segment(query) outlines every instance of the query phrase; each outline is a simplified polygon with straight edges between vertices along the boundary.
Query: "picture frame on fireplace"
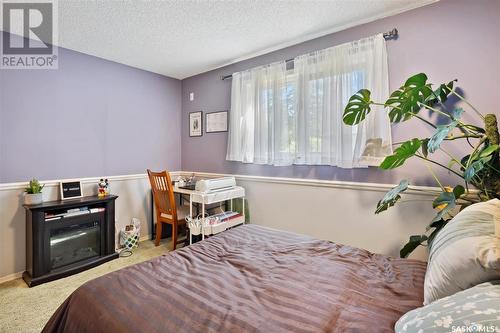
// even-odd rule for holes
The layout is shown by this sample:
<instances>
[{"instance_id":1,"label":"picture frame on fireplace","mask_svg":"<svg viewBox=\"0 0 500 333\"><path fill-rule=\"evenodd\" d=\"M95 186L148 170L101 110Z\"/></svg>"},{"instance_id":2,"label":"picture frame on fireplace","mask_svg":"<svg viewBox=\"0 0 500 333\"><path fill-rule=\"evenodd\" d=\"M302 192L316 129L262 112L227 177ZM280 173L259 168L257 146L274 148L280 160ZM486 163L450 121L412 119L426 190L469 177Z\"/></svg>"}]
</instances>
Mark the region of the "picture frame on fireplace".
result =
<instances>
[{"instance_id":1,"label":"picture frame on fireplace","mask_svg":"<svg viewBox=\"0 0 500 333\"><path fill-rule=\"evenodd\" d=\"M68 180L60 182L60 194L61 200L64 200L80 198L83 196L82 193L82 185L80 180Z\"/></svg>"}]
</instances>

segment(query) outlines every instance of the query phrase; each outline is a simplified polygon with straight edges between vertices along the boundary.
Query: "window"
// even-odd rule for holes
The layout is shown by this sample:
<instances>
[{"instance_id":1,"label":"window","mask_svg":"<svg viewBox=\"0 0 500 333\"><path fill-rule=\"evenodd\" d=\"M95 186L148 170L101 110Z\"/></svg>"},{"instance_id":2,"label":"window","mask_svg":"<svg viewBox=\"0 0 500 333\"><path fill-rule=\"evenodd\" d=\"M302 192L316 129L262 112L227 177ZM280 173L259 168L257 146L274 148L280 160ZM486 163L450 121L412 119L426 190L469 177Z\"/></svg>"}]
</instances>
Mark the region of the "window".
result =
<instances>
[{"instance_id":1,"label":"window","mask_svg":"<svg viewBox=\"0 0 500 333\"><path fill-rule=\"evenodd\" d=\"M289 69L284 61L233 74L230 126L228 144L227 159L249 163L279 165L304 164L309 165L333 165L347 168L378 164L385 155L391 152L390 124L385 113L375 110L368 115L366 121L357 126L347 126L342 123L343 110L349 98L361 88L367 88L371 90L374 99L388 97L388 85L387 60L383 35L379 35L319 51L295 58L293 68ZM373 142L378 142L381 149L365 149L369 142L373 147ZM373 156L372 151L377 151L380 156Z\"/></svg>"}]
</instances>

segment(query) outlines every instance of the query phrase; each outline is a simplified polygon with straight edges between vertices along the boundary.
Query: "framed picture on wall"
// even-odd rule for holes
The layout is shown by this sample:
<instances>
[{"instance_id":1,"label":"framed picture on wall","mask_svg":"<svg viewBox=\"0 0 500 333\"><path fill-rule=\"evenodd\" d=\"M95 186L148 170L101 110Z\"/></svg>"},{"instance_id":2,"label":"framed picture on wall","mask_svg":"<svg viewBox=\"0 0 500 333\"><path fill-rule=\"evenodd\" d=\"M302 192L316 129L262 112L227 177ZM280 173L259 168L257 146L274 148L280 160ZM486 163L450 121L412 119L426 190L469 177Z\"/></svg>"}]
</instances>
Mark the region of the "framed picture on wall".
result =
<instances>
[{"instance_id":1,"label":"framed picture on wall","mask_svg":"<svg viewBox=\"0 0 500 333\"><path fill-rule=\"evenodd\" d=\"M206 132L208 133L227 132L228 130L228 111L217 111L219 112L214 112L206 113Z\"/></svg>"},{"instance_id":2,"label":"framed picture on wall","mask_svg":"<svg viewBox=\"0 0 500 333\"><path fill-rule=\"evenodd\" d=\"M196 112L190 112L189 115L189 136L192 137L199 137L203 135L203 122L202 111L198 111Z\"/></svg>"}]
</instances>

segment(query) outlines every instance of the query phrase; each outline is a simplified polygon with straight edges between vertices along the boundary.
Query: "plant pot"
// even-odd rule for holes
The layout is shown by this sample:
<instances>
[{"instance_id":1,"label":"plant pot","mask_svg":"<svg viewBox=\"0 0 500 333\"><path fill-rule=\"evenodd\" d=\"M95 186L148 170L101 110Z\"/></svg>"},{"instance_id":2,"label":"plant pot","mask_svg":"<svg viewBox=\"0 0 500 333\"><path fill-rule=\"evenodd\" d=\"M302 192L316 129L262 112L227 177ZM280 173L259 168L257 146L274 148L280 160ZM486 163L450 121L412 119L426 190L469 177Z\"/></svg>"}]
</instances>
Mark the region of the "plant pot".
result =
<instances>
[{"instance_id":1,"label":"plant pot","mask_svg":"<svg viewBox=\"0 0 500 333\"><path fill-rule=\"evenodd\" d=\"M41 193L31 194L25 193L24 200L24 204L28 205L32 205L41 204L43 201L43 194Z\"/></svg>"}]
</instances>

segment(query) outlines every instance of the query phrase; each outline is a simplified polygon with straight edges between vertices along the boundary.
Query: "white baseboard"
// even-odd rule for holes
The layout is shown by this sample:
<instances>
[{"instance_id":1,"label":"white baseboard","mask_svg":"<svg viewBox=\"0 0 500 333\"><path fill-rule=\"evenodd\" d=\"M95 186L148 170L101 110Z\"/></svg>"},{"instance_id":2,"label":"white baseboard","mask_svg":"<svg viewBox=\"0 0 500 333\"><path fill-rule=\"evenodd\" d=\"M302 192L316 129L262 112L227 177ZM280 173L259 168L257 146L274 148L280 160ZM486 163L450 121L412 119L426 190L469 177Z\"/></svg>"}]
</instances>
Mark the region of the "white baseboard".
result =
<instances>
[{"instance_id":1,"label":"white baseboard","mask_svg":"<svg viewBox=\"0 0 500 333\"><path fill-rule=\"evenodd\" d=\"M11 281L22 277L23 272L19 272L15 273L7 275L0 277L0 284L4 283L5 282Z\"/></svg>"},{"instance_id":2,"label":"white baseboard","mask_svg":"<svg viewBox=\"0 0 500 333\"><path fill-rule=\"evenodd\" d=\"M153 235L149 234L147 235L141 236L139 240L139 242L143 242L146 241L151 240L151 236Z\"/></svg>"}]
</instances>

